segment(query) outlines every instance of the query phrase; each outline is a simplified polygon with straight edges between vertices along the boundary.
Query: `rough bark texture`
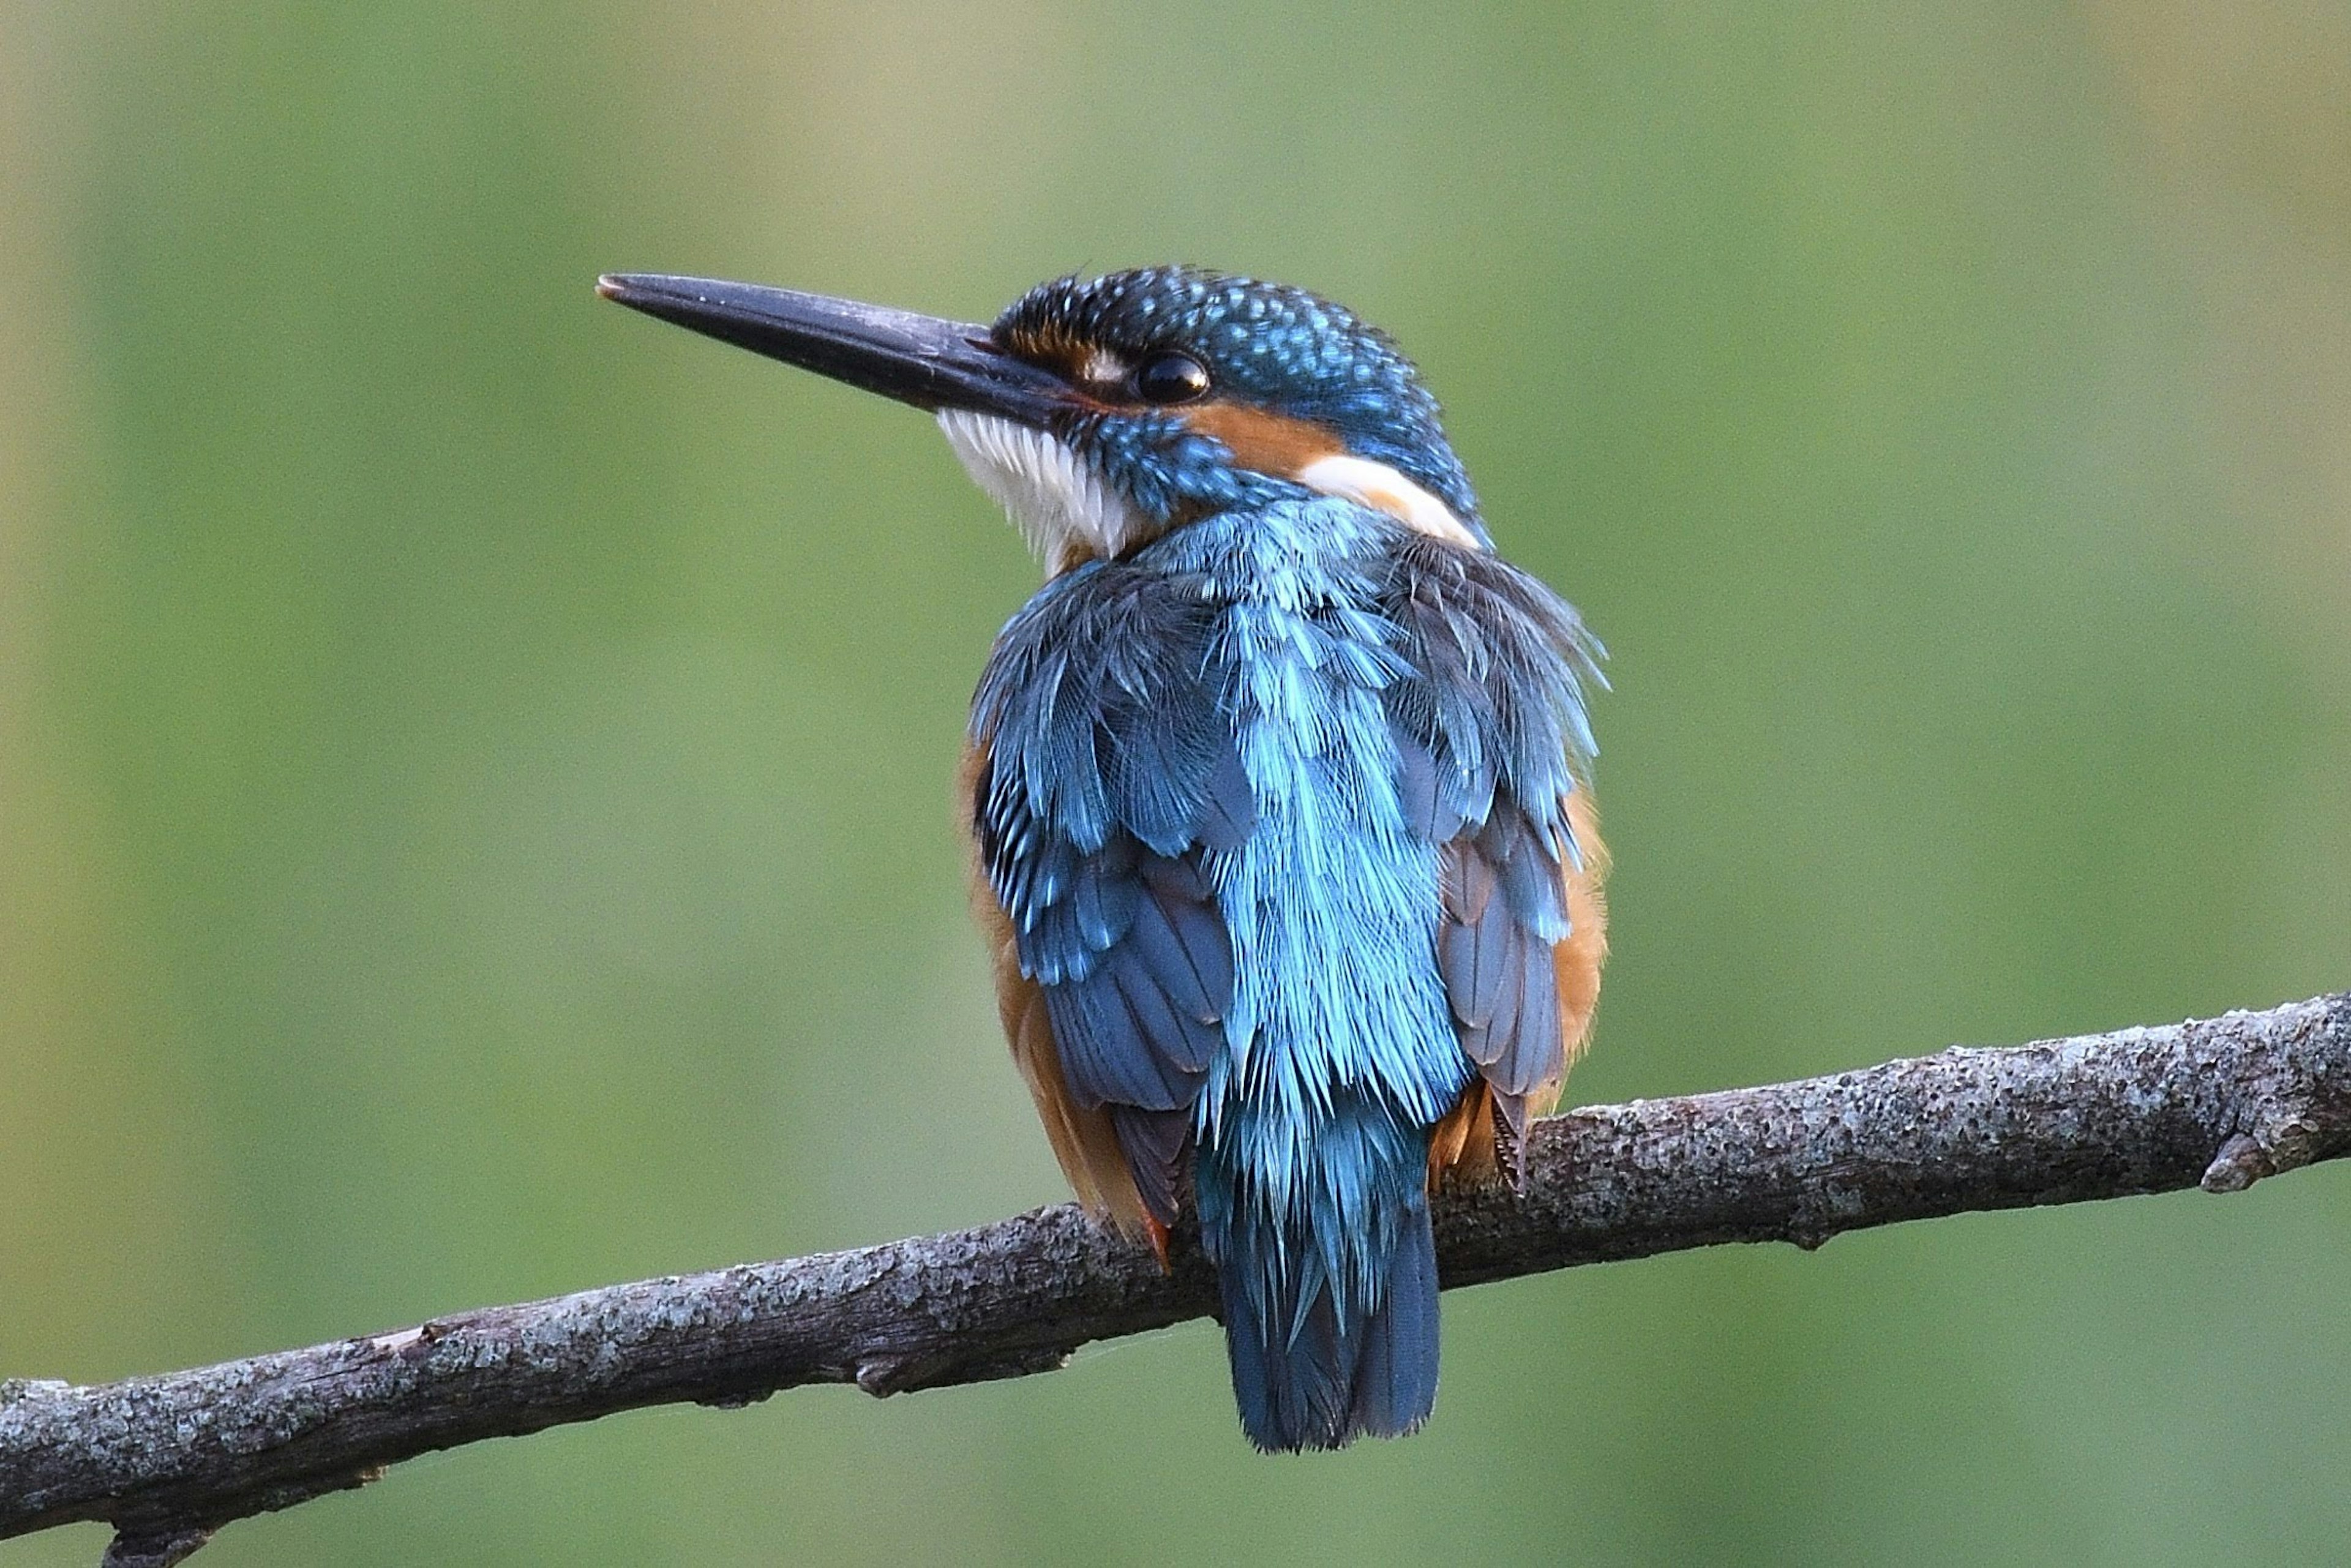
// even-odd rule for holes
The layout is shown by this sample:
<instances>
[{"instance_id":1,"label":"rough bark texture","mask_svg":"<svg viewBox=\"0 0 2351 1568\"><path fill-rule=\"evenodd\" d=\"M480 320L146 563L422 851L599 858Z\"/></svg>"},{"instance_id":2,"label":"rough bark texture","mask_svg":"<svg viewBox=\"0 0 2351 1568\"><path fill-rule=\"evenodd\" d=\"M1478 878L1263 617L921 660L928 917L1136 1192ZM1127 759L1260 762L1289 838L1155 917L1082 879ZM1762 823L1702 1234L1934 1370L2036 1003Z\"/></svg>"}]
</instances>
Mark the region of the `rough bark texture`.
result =
<instances>
[{"instance_id":1,"label":"rough bark texture","mask_svg":"<svg viewBox=\"0 0 2351 1568\"><path fill-rule=\"evenodd\" d=\"M118 1527L107 1562L164 1568L194 1552L221 1523L367 1482L390 1463L421 1453L672 1400L735 1406L807 1382L852 1382L877 1395L1053 1370L1081 1343L1169 1325L1210 1312L1214 1281L1196 1249L1179 1236L1173 1271L1064 1206L956 1233L820 1256L621 1285L542 1301L457 1313L399 1332L90 1387L18 1379L0 1382L0 1538L90 1519ZM2233 1193L2267 1176L2351 1152L2351 991L2256 1013L1998 1050L1961 1050L1799 1082L1572 1112L1537 1125L1523 1193L1449 1193L1438 1207L1438 1247L1447 1287L1729 1241L1788 1240L1810 1248L1842 1231L1953 1213L2202 1187Z\"/></svg>"}]
</instances>

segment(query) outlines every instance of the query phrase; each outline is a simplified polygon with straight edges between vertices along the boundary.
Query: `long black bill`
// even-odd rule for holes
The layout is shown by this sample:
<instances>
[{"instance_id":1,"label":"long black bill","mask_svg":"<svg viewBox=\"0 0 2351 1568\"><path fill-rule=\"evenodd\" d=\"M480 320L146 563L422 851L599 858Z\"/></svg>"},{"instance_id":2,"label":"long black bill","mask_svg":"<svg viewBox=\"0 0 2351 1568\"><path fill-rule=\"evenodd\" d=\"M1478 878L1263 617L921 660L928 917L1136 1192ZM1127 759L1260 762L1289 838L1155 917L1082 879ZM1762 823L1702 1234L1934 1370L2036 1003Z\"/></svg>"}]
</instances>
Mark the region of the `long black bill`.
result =
<instances>
[{"instance_id":1,"label":"long black bill","mask_svg":"<svg viewBox=\"0 0 2351 1568\"><path fill-rule=\"evenodd\" d=\"M656 318L925 410L957 409L997 414L1036 427L1071 401L1071 387L1062 378L998 350L983 327L794 290L710 279L657 275L611 274L599 278L599 295Z\"/></svg>"}]
</instances>

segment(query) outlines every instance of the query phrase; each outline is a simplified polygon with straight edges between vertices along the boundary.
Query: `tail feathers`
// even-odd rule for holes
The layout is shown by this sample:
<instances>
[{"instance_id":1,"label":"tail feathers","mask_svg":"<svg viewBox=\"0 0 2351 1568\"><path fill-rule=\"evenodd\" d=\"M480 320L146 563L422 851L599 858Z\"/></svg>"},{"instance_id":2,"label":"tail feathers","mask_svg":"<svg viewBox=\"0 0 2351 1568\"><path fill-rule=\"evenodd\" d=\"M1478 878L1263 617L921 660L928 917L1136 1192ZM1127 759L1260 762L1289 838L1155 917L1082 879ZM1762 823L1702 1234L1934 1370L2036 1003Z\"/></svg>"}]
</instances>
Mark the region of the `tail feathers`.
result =
<instances>
[{"instance_id":1,"label":"tail feathers","mask_svg":"<svg viewBox=\"0 0 2351 1568\"><path fill-rule=\"evenodd\" d=\"M1341 1441L1356 1435L1393 1437L1415 1431L1432 1413L1437 1388L1440 1343L1437 1271L1429 1215L1424 1200L1405 1227L1391 1265L1385 1300L1365 1326L1362 1348L1353 1376L1348 1430Z\"/></svg>"},{"instance_id":2,"label":"tail feathers","mask_svg":"<svg viewBox=\"0 0 2351 1568\"><path fill-rule=\"evenodd\" d=\"M1271 1226L1242 1224L1224 1237L1219 1274L1232 1377L1245 1433L1259 1450L1289 1452L1340 1448L1360 1436L1397 1437L1418 1428L1433 1410L1438 1371L1438 1291L1433 1238L1426 1201L1416 1192L1396 1226L1384 1279L1372 1304L1333 1299L1346 1283L1313 1268L1289 1274L1260 1250L1275 1242ZM1292 1238L1293 1258L1312 1253L1311 1239ZM1285 1276L1296 1283L1265 1294L1263 1283Z\"/></svg>"}]
</instances>

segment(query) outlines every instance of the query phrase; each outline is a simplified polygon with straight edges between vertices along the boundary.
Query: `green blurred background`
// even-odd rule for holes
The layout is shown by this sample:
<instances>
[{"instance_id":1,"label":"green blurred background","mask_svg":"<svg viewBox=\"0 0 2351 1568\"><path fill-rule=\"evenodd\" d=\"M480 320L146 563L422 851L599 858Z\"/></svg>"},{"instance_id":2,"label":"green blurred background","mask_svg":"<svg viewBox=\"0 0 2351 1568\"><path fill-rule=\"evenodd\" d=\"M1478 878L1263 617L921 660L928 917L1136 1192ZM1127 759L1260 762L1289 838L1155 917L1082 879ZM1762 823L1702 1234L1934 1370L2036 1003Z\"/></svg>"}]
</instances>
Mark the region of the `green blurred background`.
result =
<instances>
[{"instance_id":1,"label":"green blurred background","mask_svg":"<svg viewBox=\"0 0 2351 1568\"><path fill-rule=\"evenodd\" d=\"M1047 274L1184 257L1312 284L1391 328L1429 371L1504 548L1574 598L1615 653L1600 725L1618 948L1580 1100L1667 1094L2305 996L2351 978L2351 16L2283 0L2053 5L830 4L0 5L0 1375L109 1378L397 1325L439 1311L986 1220L1061 1193L996 1030L951 824L950 779L971 680L1036 570L919 417L594 302L601 268L717 272L980 318ZM2328 1167L2220 1202L2194 1194L1579 1270L1451 1297L1439 1418L1421 1437L1300 1462L1255 1458L1238 1437L1211 1326L1089 1350L1062 1375L891 1401L801 1390L741 1414L665 1409L406 1464L378 1487L228 1530L204 1563L1364 1561L2122 1563L2340 1560L2351 1535L2343 1409L2351 1397L2351 1171ZM0 1547L7 1564L89 1563L103 1537L90 1526Z\"/></svg>"}]
</instances>

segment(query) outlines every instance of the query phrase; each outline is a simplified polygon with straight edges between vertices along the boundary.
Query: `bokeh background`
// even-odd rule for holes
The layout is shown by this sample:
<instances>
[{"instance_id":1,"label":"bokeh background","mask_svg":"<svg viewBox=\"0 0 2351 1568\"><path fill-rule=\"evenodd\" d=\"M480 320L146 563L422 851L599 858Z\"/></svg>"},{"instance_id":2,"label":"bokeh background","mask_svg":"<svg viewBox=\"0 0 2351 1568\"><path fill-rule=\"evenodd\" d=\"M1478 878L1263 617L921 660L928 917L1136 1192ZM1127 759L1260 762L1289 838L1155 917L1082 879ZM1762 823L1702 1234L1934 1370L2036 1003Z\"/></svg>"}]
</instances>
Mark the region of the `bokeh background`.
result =
<instances>
[{"instance_id":1,"label":"bokeh background","mask_svg":"<svg viewBox=\"0 0 2351 1568\"><path fill-rule=\"evenodd\" d=\"M1598 706L1618 946L1581 1100L1667 1094L2305 996L2351 981L2351 15L2290 0L2064 5L750 4L0 4L0 1373L103 1379L392 1326L440 1311L980 1221L1059 1197L967 929L949 784L969 684L1035 570L921 418L595 302L601 268L716 272L979 318L1054 272L1186 257L1311 284L1390 327L1428 370L1504 548L1574 598L1613 647L1615 693ZM2221 1201L2192 1194L1584 1270L1450 1297L1440 1416L1421 1437L1302 1462L1257 1459L1238 1437L1210 1325L1088 1351L1061 1375L888 1402L803 1390L740 1414L663 1410L406 1464L377 1487L229 1529L205 1563L923 1562L2213 1563L2340 1560L2351 1540L2351 1171L2327 1168ZM103 1538L91 1526L0 1546L7 1564L91 1562Z\"/></svg>"}]
</instances>

